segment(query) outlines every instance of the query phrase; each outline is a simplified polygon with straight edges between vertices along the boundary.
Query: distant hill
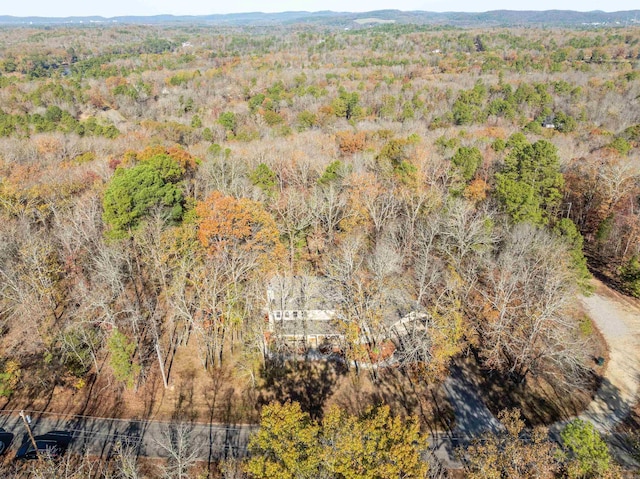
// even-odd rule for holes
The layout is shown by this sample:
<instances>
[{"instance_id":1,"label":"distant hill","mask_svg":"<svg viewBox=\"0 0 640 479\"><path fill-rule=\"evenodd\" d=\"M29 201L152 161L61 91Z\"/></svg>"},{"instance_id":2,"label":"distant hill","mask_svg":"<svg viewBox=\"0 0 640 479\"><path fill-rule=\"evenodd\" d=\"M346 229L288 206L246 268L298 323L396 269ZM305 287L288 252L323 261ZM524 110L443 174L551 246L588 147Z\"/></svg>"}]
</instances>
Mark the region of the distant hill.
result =
<instances>
[{"instance_id":1,"label":"distant hill","mask_svg":"<svg viewBox=\"0 0 640 479\"><path fill-rule=\"evenodd\" d=\"M301 24L311 24L341 27L385 23L468 26L504 26L527 25L566 26L595 25L619 25L640 24L640 10L613 12L594 11L590 12L581 12L565 10L527 11L498 10L479 13L459 12L446 12L442 13L419 11L380 10L358 13L324 11L312 12L247 13L188 16L159 15L155 16L124 16L108 18L98 16L57 18L49 17L26 17L0 16L0 25L16 25L107 24L119 23L126 24L199 24L241 26L259 26Z\"/></svg>"}]
</instances>

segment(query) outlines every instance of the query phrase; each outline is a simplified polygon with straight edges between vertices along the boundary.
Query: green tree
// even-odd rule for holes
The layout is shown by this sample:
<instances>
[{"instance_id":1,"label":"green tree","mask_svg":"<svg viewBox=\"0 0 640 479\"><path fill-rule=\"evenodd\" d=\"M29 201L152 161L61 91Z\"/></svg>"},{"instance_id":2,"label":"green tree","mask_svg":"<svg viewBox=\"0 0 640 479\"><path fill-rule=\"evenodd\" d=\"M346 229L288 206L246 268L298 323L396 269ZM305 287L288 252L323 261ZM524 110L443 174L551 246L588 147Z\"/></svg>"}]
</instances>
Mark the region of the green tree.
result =
<instances>
[{"instance_id":1,"label":"green tree","mask_svg":"<svg viewBox=\"0 0 640 479\"><path fill-rule=\"evenodd\" d=\"M500 152L504 151L506 148L506 143L503 139L499 138L497 138L492 144L491 146L493 150L499 153Z\"/></svg>"},{"instance_id":2,"label":"green tree","mask_svg":"<svg viewBox=\"0 0 640 479\"><path fill-rule=\"evenodd\" d=\"M583 291L590 291L590 286L589 282L591 275L587 267L587 261L584 255L583 248L584 239L574 222L568 218L563 218L556 223L554 227L554 232L564 239L570 247L571 265L576 277L577 282Z\"/></svg>"},{"instance_id":3,"label":"green tree","mask_svg":"<svg viewBox=\"0 0 640 479\"><path fill-rule=\"evenodd\" d=\"M574 131L577 125L575 118L562 112L558 112L555 116L554 123L558 132L567 133Z\"/></svg>"},{"instance_id":4,"label":"green tree","mask_svg":"<svg viewBox=\"0 0 640 479\"><path fill-rule=\"evenodd\" d=\"M202 127L202 122L201 118L197 115L194 115L191 122L191 127L194 128L198 128Z\"/></svg>"},{"instance_id":5,"label":"green tree","mask_svg":"<svg viewBox=\"0 0 640 479\"><path fill-rule=\"evenodd\" d=\"M340 88L338 98L335 99L332 104L335 115L339 117L343 117L349 120L353 118L356 118L362 114L362 110L359 104L359 96L357 92L348 93L344 88Z\"/></svg>"},{"instance_id":6,"label":"green tree","mask_svg":"<svg viewBox=\"0 0 640 479\"><path fill-rule=\"evenodd\" d=\"M258 109L258 108L262 106L266 98L266 96L262 93L258 93L250 98L248 102L249 107L252 113L255 113Z\"/></svg>"},{"instance_id":7,"label":"green tree","mask_svg":"<svg viewBox=\"0 0 640 479\"><path fill-rule=\"evenodd\" d=\"M482 163L482 156L480 150L475 147L460 147L451 159L452 163L460 172L465 181L470 181L479 167Z\"/></svg>"},{"instance_id":8,"label":"green tree","mask_svg":"<svg viewBox=\"0 0 640 479\"><path fill-rule=\"evenodd\" d=\"M525 135L521 132L516 132L508 138L506 143L506 147L515 150L522 149L526 147L529 143Z\"/></svg>"},{"instance_id":9,"label":"green tree","mask_svg":"<svg viewBox=\"0 0 640 479\"><path fill-rule=\"evenodd\" d=\"M612 462L607 445L593 425L592 423L579 419L575 419L564 427L561 433L562 444L569 457L569 462L567 468L569 478L602 478L613 472Z\"/></svg>"},{"instance_id":10,"label":"green tree","mask_svg":"<svg viewBox=\"0 0 640 479\"><path fill-rule=\"evenodd\" d=\"M124 238L131 230L135 230L144 216L155 207L164 208L168 221L179 221L182 217L184 200L180 182L185 171L173 158L165 154L160 154L142 162L131 168L118 168L106 189L103 200L103 220L110 227L108 235L113 238Z\"/></svg>"},{"instance_id":11,"label":"green tree","mask_svg":"<svg viewBox=\"0 0 640 479\"><path fill-rule=\"evenodd\" d=\"M607 146L612 149L618 152L622 156L628 156L628 153L631 151L632 147L627 140L623 137L617 137L610 142Z\"/></svg>"},{"instance_id":12,"label":"green tree","mask_svg":"<svg viewBox=\"0 0 640 479\"><path fill-rule=\"evenodd\" d=\"M406 151L407 140L403 139L390 139L383 147L377 157L378 160L389 160L394 168L400 165L403 161L407 159L408 155Z\"/></svg>"},{"instance_id":13,"label":"green tree","mask_svg":"<svg viewBox=\"0 0 640 479\"><path fill-rule=\"evenodd\" d=\"M317 181L319 185L326 186L344 177L348 169L340 160L335 160L329 164L325 170L322 175Z\"/></svg>"},{"instance_id":14,"label":"green tree","mask_svg":"<svg viewBox=\"0 0 640 479\"><path fill-rule=\"evenodd\" d=\"M452 110L454 122L458 125L464 125L483 121L487 115L483 110L483 106L487 96L487 90L485 86L479 82L470 90L461 92L454 104Z\"/></svg>"},{"instance_id":15,"label":"green tree","mask_svg":"<svg viewBox=\"0 0 640 479\"><path fill-rule=\"evenodd\" d=\"M110 362L114 376L117 380L122 381L130 388L134 385L135 376L140 372L140 366L134 362L133 357L136 348L136 344L128 339L125 335L116 329L108 340L107 347L111 355Z\"/></svg>"},{"instance_id":16,"label":"green tree","mask_svg":"<svg viewBox=\"0 0 640 479\"><path fill-rule=\"evenodd\" d=\"M258 187L268 196L274 196L277 183L277 174L264 163L260 163L250 175L250 179L253 185Z\"/></svg>"},{"instance_id":17,"label":"green tree","mask_svg":"<svg viewBox=\"0 0 640 479\"><path fill-rule=\"evenodd\" d=\"M214 141L213 133L211 129L208 127L206 127L203 129L202 136L205 141L212 142Z\"/></svg>"},{"instance_id":18,"label":"green tree","mask_svg":"<svg viewBox=\"0 0 640 479\"><path fill-rule=\"evenodd\" d=\"M17 64L14 58L9 57L4 61L3 66L4 70L8 73L12 73L16 71L17 69Z\"/></svg>"},{"instance_id":19,"label":"green tree","mask_svg":"<svg viewBox=\"0 0 640 479\"><path fill-rule=\"evenodd\" d=\"M413 105L408 102L403 105L401 116L401 121L406 121L411 120L415 118L415 111Z\"/></svg>"},{"instance_id":20,"label":"green tree","mask_svg":"<svg viewBox=\"0 0 640 479\"><path fill-rule=\"evenodd\" d=\"M636 124L626 128L623 132L622 135L623 138L629 141L634 141L632 142L640 143L640 124Z\"/></svg>"},{"instance_id":21,"label":"green tree","mask_svg":"<svg viewBox=\"0 0 640 479\"><path fill-rule=\"evenodd\" d=\"M527 142L519 142L515 144L505 159L505 163L501 171L496 174L496 195L506 211L516 223L523 222L530 222L534 224L546 224L555 209L559 204L562 197L561 190L564 184L564 179L560 169L559 159L556 147L552 144L545 140L539 140L532 145Z\"/></svg>"},{"instance_id":22,"label":"green tree","mask_svg":"<svg viewBox=\"0 0 640 479\"><path fill-rule=\"evenodd\" d=\"M249 441L249 450L251 457L246 464L246 471L253 477L259 479L314 479L318 477L322 462L321 445L319 439L320 427L312 421L309 415L302 411L298 403L287 403L283 405L275 402L263 408L261 416L260 429Z\"/></svg>"},{"instance_id":23,"label":"green tree","mask_svg":"<svg viewBox=\"0 0 640 479\"><path fill-rule=\"evenodd\" d=\"M224 127L228 131L235 133L237 128L237 119L235 113L231 112L224 112L220 114L218 119L218 123Z\"/></svg>"},{"instance_id":24,"label":"green tree","mask_svg":"<svg viewBox=\"0 0 640 479\"><path fill-rule=\"evenodd\" d=\"M297 115L296 121L298 126L298 130L301 131L314 127L318 125L318 120L317 115L307 110L304 110Z\"/></svg>"},{"instance_id":25,"label":"green tree","mask_svg":"<svg viewBox=\"0 0 640 479\"><path fill-rule=\"evenodd\" d=\"M640 261L637 255L635 255L620 269L621 276L625 289L632 295L636 297L640 297Z\"/></svg>"}]
</instances>

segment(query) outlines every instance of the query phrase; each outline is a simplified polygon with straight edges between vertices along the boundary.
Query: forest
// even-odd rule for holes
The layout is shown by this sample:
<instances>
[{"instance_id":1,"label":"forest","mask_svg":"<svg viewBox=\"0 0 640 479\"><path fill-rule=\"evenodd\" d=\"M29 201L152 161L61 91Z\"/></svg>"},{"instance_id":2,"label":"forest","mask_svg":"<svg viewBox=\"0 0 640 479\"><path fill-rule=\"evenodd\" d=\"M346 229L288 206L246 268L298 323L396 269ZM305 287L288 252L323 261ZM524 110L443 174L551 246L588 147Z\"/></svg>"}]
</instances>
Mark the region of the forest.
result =
<instances>
[{"instance_id":1,"label":"forest","mask_svg":"<svg viewBox=\"0 0 640 479\"><path fill-rule=\"evenodd\" d=\"M571 421L558 442L548 438L545 426L579 415L602 382L602 369L592 358L606 357L607 346L578 299L593 292L593 276L626 296L640 298L640 27L484 28L389 24L345 29L299 24L263 27L99 25L0 27L0 407L88 416L263 425L249 442L249 458L205 465L186 455L157 464L121 451L106 459L86 456L35 464L2 463L15 477L338 478L446 477L421 455L430 433L455 428L455 414L443 387L453 368L461 368L487 391L487 405L505 427L464 450L464 478L621 477L603 441L589 423ZM269 324L270 292L277 283L281 296L299 280L320 280L332 313L333 341L316 350L304 341L289 342ZM397 319L405 326L400 340Z\"/></svg>"}]
</instances>

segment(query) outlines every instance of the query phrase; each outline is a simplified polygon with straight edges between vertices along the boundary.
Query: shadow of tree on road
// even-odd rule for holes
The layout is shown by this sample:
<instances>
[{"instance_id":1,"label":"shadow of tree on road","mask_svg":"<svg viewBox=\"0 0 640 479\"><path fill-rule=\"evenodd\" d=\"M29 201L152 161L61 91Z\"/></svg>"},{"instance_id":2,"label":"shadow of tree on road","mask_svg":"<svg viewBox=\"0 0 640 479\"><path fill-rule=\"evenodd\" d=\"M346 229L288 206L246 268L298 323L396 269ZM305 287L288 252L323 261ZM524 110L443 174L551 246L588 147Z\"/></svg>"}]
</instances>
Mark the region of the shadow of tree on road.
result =
<instances>
[{"instance_id":1,"label":"shadow of tree on road","mask_svg":"<svg viewBox=\"0 0 640 479\"><path fill-rule=\"evenodd\" d=\"M631 414L633 404L627 402L622 399L620 394L620 390L606 378L604 378L596 394L595 399L596 405L587 409L583 415L591 421L597 427L603 430L608 430L617 425L623 423Z\"/></svg>"},{"instance_id":2,"label":"shadow of tree on road","mask_svg":"<svg viewBox=\"0 0 640 479\"><path fill-rule=\"evenodd\" d=\"M445 383L446 391L455 413L455 426L454 430L455 434L468 438L477 437L486 432L497 433L500 429L500 425L494 414L488 409L483 400L482 393L478 390L477 386L465 372L455 364L450 365L450 374Z\"/></svg>"},{"instance_id":3,"label":"shadow of tree on road","mask_svg":"<svg viewBox=\"0 0 640 479\"><path fill-rule=\"evenodd\" d=\"M524 420L529 426L546 425L571 417L578 415L585 410L603 379L592 371L583 389L567 389L559 385L555 385L541 377L530 377L526 383L518 384L509 378L494 371L484 369L471 357L457 359L456 364L461 370L463 375L476 386L485 404L495 416L503 409L512 408L520 409Z\"/></svg>"},{"instance_id":4,"label":"shadow of tree on road","mask_svg":"<svg viewBox=\"0 0 640 479\"><path fill-rule=\"evenodd\" d=\"M297 361L293 360L281 362L275 361L268 362L260 372L265 384L260 388L258 403L262 405L275 400L282 402L293 401L300 403L302 409L311 415L315 419L321 419L323 415L323 410L327 400L333 393L338 379L346 373L346 367L339 361Z\"/></svg>"},{"instance_id":5,"label":"shadow of tree on road","mask_svg":"<svg viewBox=\"0 0 640 479\"><path fill-rule=\"evenodd\" d=\"M356 415L361 415L370 407L384 404L389 405L394 414L405 416L416 415L425 426L432 432L448 428L447 424L452 421L453 415L451 407L444 395L441 384L428 384L418 378L411 378L394 368L386 368L378 371L378 381L372 384L367 377L350 375L348 386L343 388L336 394L335 399L336 404L351 414Z\"/></svg>"}]
</instances>

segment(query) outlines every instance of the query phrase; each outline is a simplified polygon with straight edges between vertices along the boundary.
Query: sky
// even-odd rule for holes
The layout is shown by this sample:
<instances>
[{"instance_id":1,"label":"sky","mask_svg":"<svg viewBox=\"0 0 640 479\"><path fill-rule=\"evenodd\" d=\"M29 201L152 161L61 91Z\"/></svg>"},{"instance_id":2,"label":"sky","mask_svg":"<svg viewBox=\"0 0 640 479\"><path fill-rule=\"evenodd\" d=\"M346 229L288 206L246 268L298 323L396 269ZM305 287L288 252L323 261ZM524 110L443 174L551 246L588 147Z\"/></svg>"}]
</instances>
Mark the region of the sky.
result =
<instances>
[{"instance_id":1,"label":"sky","mask_svg":"<svg viewBox=\"0 0 640 479\"><path fill-rule=\"evenodd\" d=\"M268 1L250 0L68 0L0 0L0 15L57 17L98 15L108 17L127 15L150 15L163 14L186 15L202 15L218 13L303 11L314 11L325 10L359 12L383 9L418 10L442 12L447 11L460 11L475 12L501 9L520 10L538 10L561 9L582 11L601 10L610 12L624 10L640 9L639 0L610 0L606 2L599 0L520 0L516 3L512 0L352 0L272 0Z\"/></svg>"}]
</instances>

